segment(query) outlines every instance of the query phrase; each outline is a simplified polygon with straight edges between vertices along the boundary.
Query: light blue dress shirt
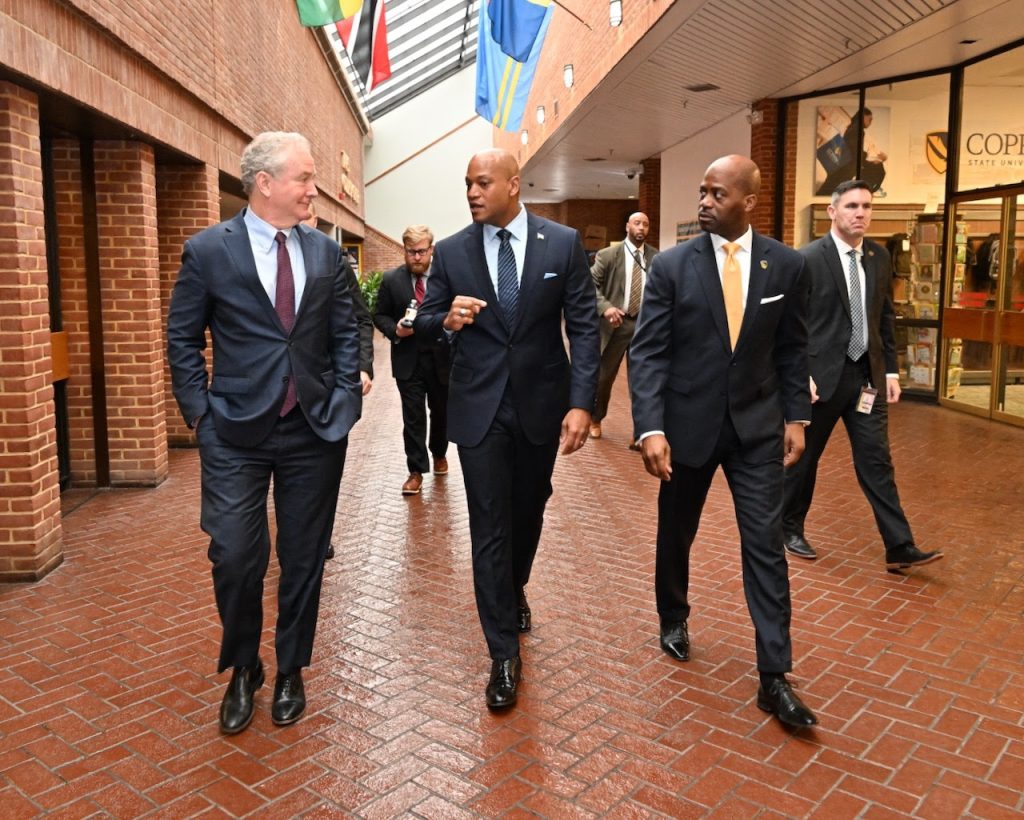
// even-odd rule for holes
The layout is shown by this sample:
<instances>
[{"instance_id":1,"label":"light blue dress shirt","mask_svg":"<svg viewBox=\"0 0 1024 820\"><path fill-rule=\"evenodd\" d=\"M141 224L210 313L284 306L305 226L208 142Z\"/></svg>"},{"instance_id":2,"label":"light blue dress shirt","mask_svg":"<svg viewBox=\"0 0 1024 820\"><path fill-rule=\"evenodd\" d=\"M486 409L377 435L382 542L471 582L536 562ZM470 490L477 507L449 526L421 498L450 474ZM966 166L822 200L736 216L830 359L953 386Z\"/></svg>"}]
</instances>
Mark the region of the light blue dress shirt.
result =
<instances>
[{"instance_id":1,"label":"light blue dress shirt","mask_svg":"<svg viewBox=\"0 0 1024 820\"><path fill-rule=\"evenodd\" d=\"M256 215L251 208L246 208L243 217L248 233L259 279L272 304L276 305L277 263L277 244L275 238L279 230L286 235L286 248L290 258L294 282L296 313L299 309L307 277L298 231L294 228L283 230L274 227Z\"/></svg>"}]
</instances>

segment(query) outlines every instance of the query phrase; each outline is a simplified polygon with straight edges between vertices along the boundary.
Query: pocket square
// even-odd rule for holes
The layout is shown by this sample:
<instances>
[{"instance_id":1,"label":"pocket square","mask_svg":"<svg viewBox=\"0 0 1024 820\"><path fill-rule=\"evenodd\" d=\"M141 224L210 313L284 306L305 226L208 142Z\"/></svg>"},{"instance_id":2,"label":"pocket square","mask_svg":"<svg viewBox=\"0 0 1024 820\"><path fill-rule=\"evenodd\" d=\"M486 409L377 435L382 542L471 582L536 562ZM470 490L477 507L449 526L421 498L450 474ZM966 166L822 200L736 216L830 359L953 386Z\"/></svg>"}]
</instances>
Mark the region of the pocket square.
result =
<instances>
[{"instance_id":1,"label":"pocket square","mask_svg":"<svg viewBox=\"0 0 1024 820\"><path fill-rule=\"evenodd\" d=\"M760 302L761 305L777 301L783 299L784 294L779 294L774 296L762 298Z\"/></svg>"},{"instance_id":2,"label":"pocket square","mask_svg":"<svg viewBox=\"0 0 1024 820\"><path fill-rule=\"evenodd\" d=\"M543 277L544 280L552 279L553 278L557 278L558 274L554 272L546 272Z\"/></svg>"}]
</instances>

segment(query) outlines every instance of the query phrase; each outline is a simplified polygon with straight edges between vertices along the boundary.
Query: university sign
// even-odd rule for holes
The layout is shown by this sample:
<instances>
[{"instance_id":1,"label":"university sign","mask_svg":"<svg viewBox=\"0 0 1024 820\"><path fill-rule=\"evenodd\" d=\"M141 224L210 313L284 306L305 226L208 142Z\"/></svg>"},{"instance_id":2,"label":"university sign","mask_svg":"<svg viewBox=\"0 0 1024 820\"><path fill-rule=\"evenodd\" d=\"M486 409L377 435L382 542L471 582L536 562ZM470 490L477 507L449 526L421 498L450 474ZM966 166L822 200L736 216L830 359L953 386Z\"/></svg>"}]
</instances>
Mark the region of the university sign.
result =
<instances>
[{"instance_id":1,"label":"university sign","mask_svg":"<svg viewBox=\"0 0 1024 820\"><path fill-rule=\"evenodd\" d=\"M948 131L934 131L927 134L925 142L925 151L928 164L939 175L945 174L947 168L948 150Z\"/></svg>"}]
</instances>

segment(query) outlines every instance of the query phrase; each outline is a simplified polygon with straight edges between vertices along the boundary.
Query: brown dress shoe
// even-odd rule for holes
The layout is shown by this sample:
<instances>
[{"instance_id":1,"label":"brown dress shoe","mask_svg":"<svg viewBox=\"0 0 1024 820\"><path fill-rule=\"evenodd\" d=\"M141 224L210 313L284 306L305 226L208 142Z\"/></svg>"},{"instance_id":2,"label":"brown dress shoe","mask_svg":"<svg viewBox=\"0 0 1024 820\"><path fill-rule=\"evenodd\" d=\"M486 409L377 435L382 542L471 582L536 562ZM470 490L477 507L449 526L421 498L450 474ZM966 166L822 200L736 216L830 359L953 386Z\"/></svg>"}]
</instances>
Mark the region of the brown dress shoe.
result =
<instances>
[{"instance_id":1,"label":"brown dress shoe","mask_svg":"<svg viewBox=\"0 0 1024 820\"><path fill-rule=\"evenodd\" d=\"M414 495L420 493L423 481L422 474L417 472L412 472L402 486L402 495Z\"/></svg>"},{"instance_id":2,"label":"brown dress shoe","mask_svg":"<svg viewBox=\"0 0 1024 820\"><path fill-rule=\"evenodd\" d=\"M445 475L450 471L446 457L434 458L433 474L438 475Z\"/></svg>"},{"instance_id":3,"label":"brown dress shoe","mask_svg":"<svg viewBox=\"0 0 1024 820\"><path fill-rule=\"evenodd\" d=\"M598 439L602 438L602 430L600 422L590 424L590 430L589 434L591 438Z\"/></svg>"}]
</instances>

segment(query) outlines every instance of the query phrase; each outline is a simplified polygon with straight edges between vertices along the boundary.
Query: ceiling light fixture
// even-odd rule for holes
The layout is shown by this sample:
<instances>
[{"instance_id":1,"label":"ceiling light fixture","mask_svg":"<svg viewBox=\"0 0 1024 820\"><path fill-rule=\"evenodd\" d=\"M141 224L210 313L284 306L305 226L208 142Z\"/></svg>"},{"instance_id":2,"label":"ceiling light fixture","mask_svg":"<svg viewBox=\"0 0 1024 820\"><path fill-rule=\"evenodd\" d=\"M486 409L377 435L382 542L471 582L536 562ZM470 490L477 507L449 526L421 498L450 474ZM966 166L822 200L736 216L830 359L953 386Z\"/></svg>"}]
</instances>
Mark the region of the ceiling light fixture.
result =
<instances>
[{"instance_id":1,"label":"ceiling light fixture","mask_svg":"<svg viewBox=\"0 0 1024 820\"><path fill-rule=\"evenodd\" d=\"M545 108L542 104L536 107L536 120L538 124L544 124L546 117Z\"/></svg>"},{"instance_id":2,"label":"ceiling light fixture","mask_svg":"<svg viewBox=\"0 0 1024 820\"><path fill-rule=\"evenodd\" d=\"M521 131L521 142L524 146L528 144L529 137L528 130L525 129Z\"/></svg>"},{"instance_id":3,"label":"ceiling light fixture","mask_svg":"<svg viewBox=\"0 0 1024 820\"><path fill-rule=\"evenodd\" d=\"M610 0L609 11L609 21L611 26L614 27L621 25L623 18L622 4L621 0Z\"/></svg>"},{"instance_id":4,"label":"ceiling light fixture","mask_svg":"<svg viewBox=\"0 0 1024 820\"><path fill-rule=\"evenodd\" d=\"M574 69L572 64L566 64L563 69L563 82L566 88L571 88L574 84Z\"/></svg>"}]
</instances>

